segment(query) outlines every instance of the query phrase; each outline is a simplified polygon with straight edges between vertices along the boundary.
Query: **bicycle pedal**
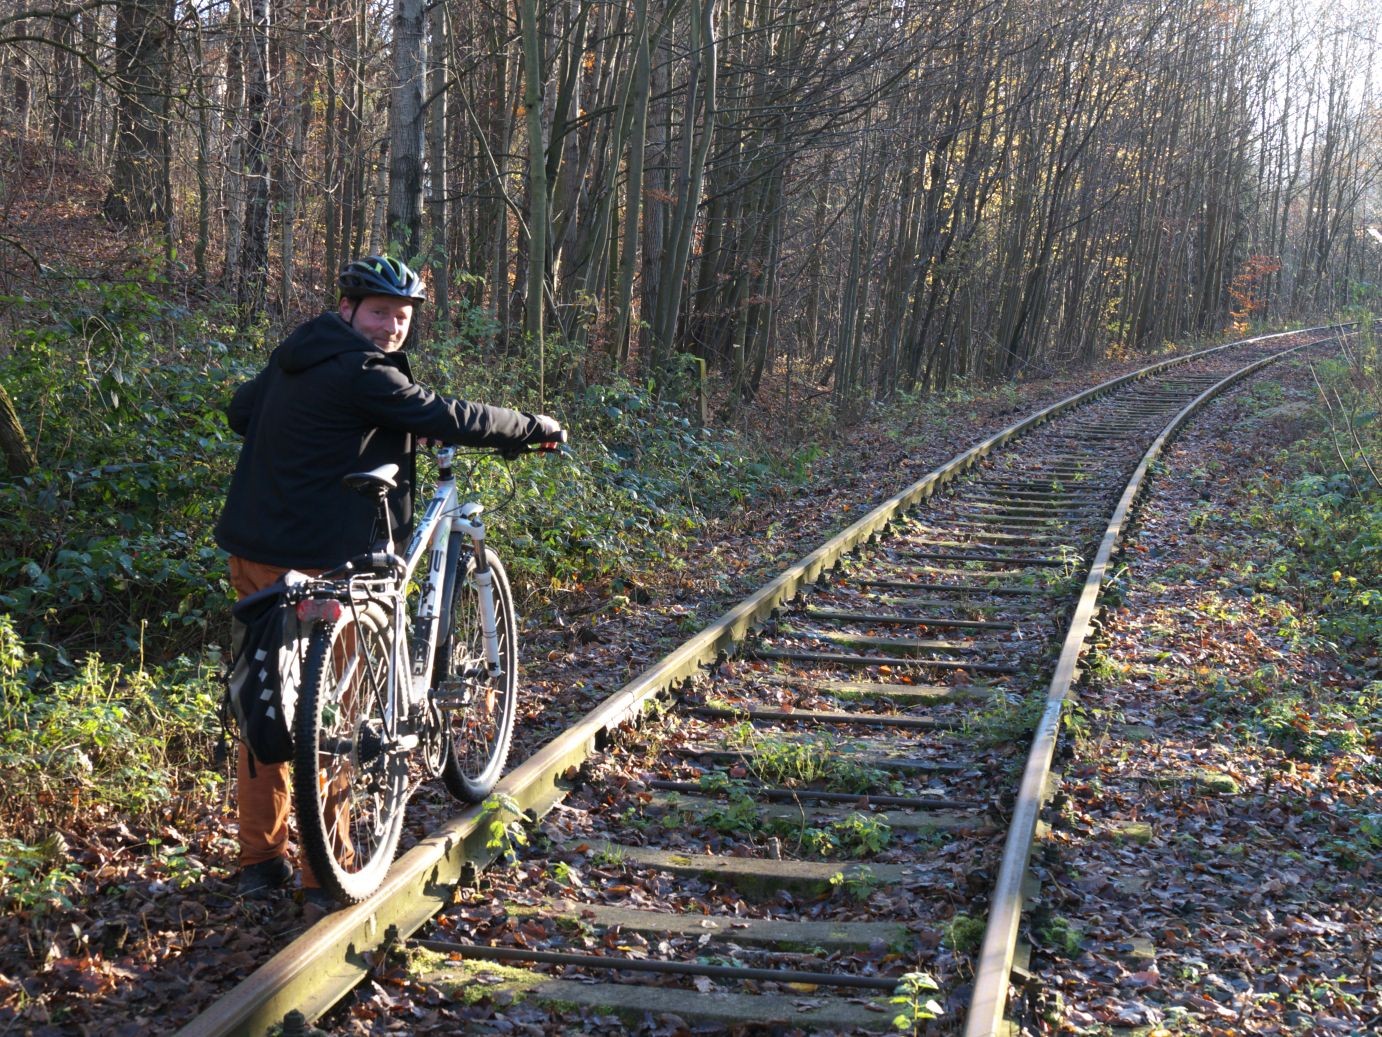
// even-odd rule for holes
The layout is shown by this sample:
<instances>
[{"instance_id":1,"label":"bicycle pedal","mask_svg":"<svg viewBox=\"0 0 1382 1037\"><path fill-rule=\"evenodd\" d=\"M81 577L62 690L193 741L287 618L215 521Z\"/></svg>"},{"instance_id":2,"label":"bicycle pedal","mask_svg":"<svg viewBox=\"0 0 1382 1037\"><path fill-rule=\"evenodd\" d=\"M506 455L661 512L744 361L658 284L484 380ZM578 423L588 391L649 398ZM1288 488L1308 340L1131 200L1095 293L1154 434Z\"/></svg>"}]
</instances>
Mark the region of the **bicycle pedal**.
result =
<instances>
[{"instance_id":1,"label":"bicycle pedal","mask_svg":"<svg viewBox=\"0 0 1382 1037\"><path fill-rule=\"evenodd\" d=\"M395 744L396 751L410 752L416 749L420 743L420 737L416 734L406 734L398 737Z\"/></svg>"}]
</instances>

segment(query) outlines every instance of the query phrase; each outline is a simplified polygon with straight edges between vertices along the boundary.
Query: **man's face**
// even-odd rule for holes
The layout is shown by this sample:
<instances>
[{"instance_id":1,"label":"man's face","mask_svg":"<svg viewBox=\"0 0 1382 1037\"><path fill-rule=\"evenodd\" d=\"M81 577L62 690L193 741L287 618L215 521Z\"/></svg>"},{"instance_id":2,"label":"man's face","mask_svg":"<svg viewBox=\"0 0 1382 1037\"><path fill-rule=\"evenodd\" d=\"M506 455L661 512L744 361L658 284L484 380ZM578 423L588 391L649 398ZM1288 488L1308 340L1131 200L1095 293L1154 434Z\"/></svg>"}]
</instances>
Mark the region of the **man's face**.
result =
<instances>
[{"instance_id":1,"label":"man's face","mask_svg":"<svg viewBox=\"0 0 1382 1037\"><path fill-rule=\"evenodd\" d=\"M407 336L413 313L413 303L407 300L382 296L369 296L359 300L341 298L339 305L339 315L359 332L385 352L391 352L401 348Z\"/></svg>"}]
</instances>

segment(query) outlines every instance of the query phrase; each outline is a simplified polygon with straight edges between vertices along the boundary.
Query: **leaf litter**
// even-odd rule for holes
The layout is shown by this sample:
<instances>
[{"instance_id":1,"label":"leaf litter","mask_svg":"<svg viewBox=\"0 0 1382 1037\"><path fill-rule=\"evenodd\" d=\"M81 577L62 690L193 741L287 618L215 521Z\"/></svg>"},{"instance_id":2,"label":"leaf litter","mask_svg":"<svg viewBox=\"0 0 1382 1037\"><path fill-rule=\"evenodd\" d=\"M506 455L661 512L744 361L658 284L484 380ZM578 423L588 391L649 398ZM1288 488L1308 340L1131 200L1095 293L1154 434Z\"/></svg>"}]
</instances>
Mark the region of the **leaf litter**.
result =
<instances>
[{"instance_id":1,"label":"leaf litter","mask_svg":"<svg viewBox=\"0 0 1382 1037\"><path fill-rule=\"evenodd\" d=\"M291 893L263 901L243 901L234 895L234 827L230 803L189 794L161 830L133 830L119 820L93 813L80 819L55 847L71 866L71 884L5 919L0 957L0 1028L41 1037L82 1034L138 1034L180 1027L303 932L314 918ZM871 505L1011 420L1137 364L1118 361L1075 375L1021 385L1012 393L926 409L905 429L880 420L841 430L831 451L813 462L805 480L710 521L678 551L683 565L639 576L641 594L616 597L607 585L558 592L552 613L532 618L525 629L525 684L515 763L760 583ZM483 1019L490 1032L543 1032L543 1013L521 1005L467 1009L435 1004L435 993L406 989L383 992L378 984L363 986L341 1013L340 1032L376 1032L391 1021L411 1032L453 1032L458 1012ZM676 903L684 910L706 909L750 915L749 906L694 883L654 879L635 893L649 904ZM405 850L451 809L444 798L424 791L411 807ZM917 888L942 888L974 872L971 861L950 859L939 849L937 877L918 879ZM582 862L581 880L594 889L618 889L621 872ZM587 1032L627 1032L618 1020L586 1013ZM814 909L807 917L849 917L848 905ZM645 1032L677 1032L677 1020L651 1020ZM510 903L523 902L521 872L505 890ZM483 905L493 926L501 926L502 903ZM1282 917L1285 928L1306 923L1298 913ZM933 932L932 944L939 958L948 955ZM961 671L945 679L953 684L970 681ZM812 529L811 543L795 534Z\"/></svg>"},{"instance_id":2,"label":"leaf litter","mask_svg":"<svg viewBox=\"0 0 1382 1037\"><path fill-rule=\"evenodd\" d=\"M1253 567L1273 550L1269 535L1240 518L1251 507L1255 479L1281 475L1279 450L1298 432L1262 416L1247 393L1214 404L1171 449L1131 539L1121 604L1107 612L1091 680L1080 688L1062 789L1052 807L1053 833L1037 859L1044 886L1031 924L1037 976L1028 1032L1176 1034L1357 1034L1382 1032L1382 844L1358 823L1380 811L1378 711L1351 750L1308 760L1279 739L1266 739L1243 719L1255 695L1269 701L1271 690L1320 688L1361 697L1377 692L1367 668L1337 649L1293 635L1271 590L1254 586ZM1310 402L1309 372L1288 365L1269 374L1290 399Z\"/></svg>"}]
</instances>

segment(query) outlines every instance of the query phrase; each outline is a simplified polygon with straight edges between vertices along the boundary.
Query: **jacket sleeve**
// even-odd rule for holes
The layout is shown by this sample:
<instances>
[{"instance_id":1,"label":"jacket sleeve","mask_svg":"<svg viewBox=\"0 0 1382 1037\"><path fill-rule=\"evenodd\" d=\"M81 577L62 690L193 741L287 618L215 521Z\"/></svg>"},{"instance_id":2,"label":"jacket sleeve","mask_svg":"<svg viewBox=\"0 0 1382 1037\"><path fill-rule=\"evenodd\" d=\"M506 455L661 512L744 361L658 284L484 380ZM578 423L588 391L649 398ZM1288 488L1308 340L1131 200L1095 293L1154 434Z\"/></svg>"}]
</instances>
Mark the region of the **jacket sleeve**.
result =
<instances>
[{"instance_id":1,"label":"jacket sleeve","mask_svg":"<svg viewBox=\"0 0 1382 1037\"><path fill-rule=\"evenodd\" d=\"M226 409L228 423L232 431L242 436L247 434L254 406L266 377L267 367L254 378L241 384L236 390Z\"/></svg>"},{"instance_id":2,"label":"jacket sleeve","mask_svg":"<svg viewBox=\"0 0 1382 1037\"><path fill-rule=\"evenodd\" d=\"M541 428L533 415L511 409L444 397L415 382L404 372L384 358L368 358L353 379L355 404L361 415L372 424L463 446L516 446L524 443Z\"/></svg>"}]
</instances>

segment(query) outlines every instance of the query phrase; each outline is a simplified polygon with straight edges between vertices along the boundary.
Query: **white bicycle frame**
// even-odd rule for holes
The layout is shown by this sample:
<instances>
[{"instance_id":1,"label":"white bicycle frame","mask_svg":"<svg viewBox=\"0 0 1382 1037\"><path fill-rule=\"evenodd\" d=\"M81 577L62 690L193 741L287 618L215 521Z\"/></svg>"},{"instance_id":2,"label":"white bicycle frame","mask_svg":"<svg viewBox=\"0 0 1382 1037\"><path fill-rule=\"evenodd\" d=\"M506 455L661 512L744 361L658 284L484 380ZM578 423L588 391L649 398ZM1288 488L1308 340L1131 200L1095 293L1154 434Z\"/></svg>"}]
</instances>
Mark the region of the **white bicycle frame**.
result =
<instances>
[{"instance_id":1,"label":"white bicycle frame","mask_svg":"<svg viewBox=\"0 0 1382 1037\"><path fill-rule=\"evenodd\" d=\"M394 641L400 648L390 666L399 686L410 688L409 700L414 704L424 701L431 686L452 533L460 531L471 538L476 562L473 577L477 590L485 656L489 676L496 679L502 672L498 639L492 575L485 553L485 529L480 517L484 507L474 501L460 504L453 466L455 448L443 447L435 451L439 475L433 495L415 529L405 555L399 587L400 598L406 598L406 591L425 555L429 558L425 583L421 589L412 631L411 660L403 658L401 636ZM400 600L395 612L398 634L404 632L406 612L405 602ZM401 684L406 667L409 683ZM465 574L456 572L458 584ZM461 593L458 585L452 593Z\"/></svg>"}]
</instances>

